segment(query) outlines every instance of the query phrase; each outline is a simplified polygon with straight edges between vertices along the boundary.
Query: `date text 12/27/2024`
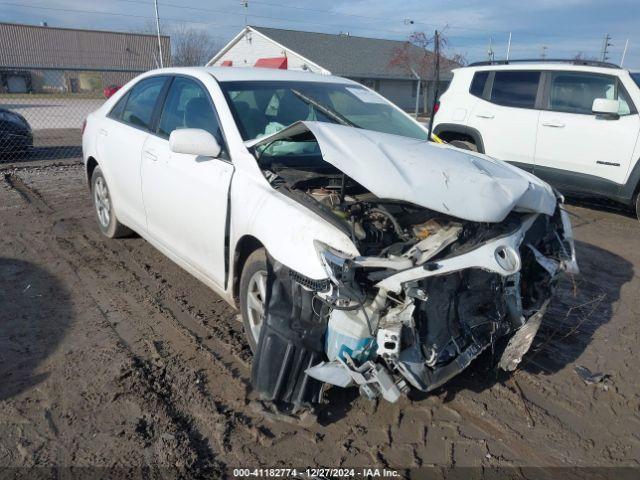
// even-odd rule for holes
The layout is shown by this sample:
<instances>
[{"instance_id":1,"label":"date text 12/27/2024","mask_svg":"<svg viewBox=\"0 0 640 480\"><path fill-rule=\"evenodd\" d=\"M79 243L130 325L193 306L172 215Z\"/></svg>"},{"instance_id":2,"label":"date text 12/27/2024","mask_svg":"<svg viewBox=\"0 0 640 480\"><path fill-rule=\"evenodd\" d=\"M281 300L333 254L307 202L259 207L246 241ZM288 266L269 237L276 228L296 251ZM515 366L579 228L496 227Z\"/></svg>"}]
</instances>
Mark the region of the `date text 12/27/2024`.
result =
<instances>
[{"instance_id":1,"label":"date text 12/27/2024","mask_svg":"<svg viewBox=\"0 0 640 480\"><path fill-rule=\"evenodd\" d=\"M233 478L322 478L326 477L333 478L400 478L399 472L395 470L386 468L280 468L235 468L233 471Z\"/></svg>"}]
</instances>

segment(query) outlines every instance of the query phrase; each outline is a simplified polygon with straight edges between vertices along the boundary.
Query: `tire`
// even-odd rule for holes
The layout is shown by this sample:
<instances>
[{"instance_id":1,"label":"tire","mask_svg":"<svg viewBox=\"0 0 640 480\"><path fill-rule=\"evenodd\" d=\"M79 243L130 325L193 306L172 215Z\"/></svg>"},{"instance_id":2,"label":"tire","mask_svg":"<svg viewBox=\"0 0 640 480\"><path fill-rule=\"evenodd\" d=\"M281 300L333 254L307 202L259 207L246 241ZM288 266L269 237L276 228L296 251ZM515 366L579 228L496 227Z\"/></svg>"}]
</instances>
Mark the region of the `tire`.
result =
<instances>
[{"instance_id":1,"label":"tire","mask_svg":"<svg viewBox=\"0 0 640 480\"><path fill-rule=\"evenodd\" d=\"M636 194L635 205L635 209L636 215L639 221L640 221L640 192L637 196Z\"/></svg>"},{"instance_id":2,"label":"tire","mask_svg":"<svg viewBox=\"0 0 640 480\"><path fill-rule=\"evenodd\" d=\"M97 220L101 233L108 238L118 238L128 236L133 233L129 228L119 222L116 217L106 180L99 166L97 166L92 173L91 182L91 193Z\"/></svg>"},{"instance_id":3,"label":"tire","mask_svg":"<svg viewBox=\"0 0 640 480\"><path fill-rule=\"evenodd\" d=\"M241 276L239 290L240 304L241 314L248 343L253 353L256 353L259 337L259 332L264 320L264 303L266 291L267 263L266 252L263 247L254 251L247 259L244 265Z\"/></svg>"},{"instance_id":4,"label":"tire","mask_svg":"<svg viewBox=\"0 0 640 480\"><path fill-rule=\"evenodd\" d=\"M475 152L479 152L477 146L473 143L468 141L460 140L453 140L449 142L447 142L451 145L458 148L467 150Z\"/></svg>"}]
</instances>

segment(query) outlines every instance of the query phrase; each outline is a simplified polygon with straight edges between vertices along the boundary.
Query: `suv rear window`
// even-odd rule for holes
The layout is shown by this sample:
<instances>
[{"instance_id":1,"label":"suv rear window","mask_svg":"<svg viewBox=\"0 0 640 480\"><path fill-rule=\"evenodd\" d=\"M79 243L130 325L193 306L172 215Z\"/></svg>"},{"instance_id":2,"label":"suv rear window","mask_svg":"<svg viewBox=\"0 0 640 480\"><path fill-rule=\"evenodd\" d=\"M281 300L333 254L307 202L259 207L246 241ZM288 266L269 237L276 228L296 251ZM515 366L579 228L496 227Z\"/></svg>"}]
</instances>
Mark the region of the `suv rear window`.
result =
<instances>
[{"instance_id":1,"label":"suv rear window","mask_svg":"<svg viewBox=\"0 0 640 480\"><path fill-rule=\"evenodd\" d=\"M535 104L540 76L540 72L528 71L495 71L490 101L494 103L506 106L522 108L534 108Z\"/></svg>"},{"instance_id":2,"label":"suv rear window","mask_svg":"<svg viewBox=\"0 0 640 480\"><path fill-rule=\"evenodd\" d=\"M487 79L489 75L489 71L484 71L480 72L476 72L473 77L470 88L469 92L473 95L478 97L482 97L482 96Z\"/></svg>"}]
</instances>

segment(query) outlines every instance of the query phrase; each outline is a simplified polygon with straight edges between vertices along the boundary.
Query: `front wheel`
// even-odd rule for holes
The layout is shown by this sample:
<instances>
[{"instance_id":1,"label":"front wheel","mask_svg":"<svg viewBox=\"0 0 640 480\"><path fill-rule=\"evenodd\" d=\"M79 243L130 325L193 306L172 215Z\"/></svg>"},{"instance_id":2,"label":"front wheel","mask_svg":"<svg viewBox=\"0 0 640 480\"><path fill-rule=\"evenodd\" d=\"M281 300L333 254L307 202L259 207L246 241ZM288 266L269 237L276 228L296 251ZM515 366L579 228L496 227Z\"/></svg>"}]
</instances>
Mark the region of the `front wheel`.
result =
<instances>
[{"instance_id":1,"label":"front wheel","mask_svg":"<svg viewBox=\"0 0 640 480\"><path fill-rule=\"evenodd\" d=\"M267 282L267 261L265 249L261 248L252 253L246 260L241 276L239 293L241 313L246 336L252 352L256 352L261 329L265 319L265 309Z\"/></svg>"},{"instance_id":2,"label":"front wheel","mask_svg":"<svg viewBox=\"0 0 640 480\"><path fill-rule=\"evenodd\" d=\"M106 181L100 167L96 167L92 173L91 182L91 190L97 219L100 230L102 234L109 238L117 238L131 235L132 231L117 220L113 207L113 204Z\"/></svg>"}]
</instances>

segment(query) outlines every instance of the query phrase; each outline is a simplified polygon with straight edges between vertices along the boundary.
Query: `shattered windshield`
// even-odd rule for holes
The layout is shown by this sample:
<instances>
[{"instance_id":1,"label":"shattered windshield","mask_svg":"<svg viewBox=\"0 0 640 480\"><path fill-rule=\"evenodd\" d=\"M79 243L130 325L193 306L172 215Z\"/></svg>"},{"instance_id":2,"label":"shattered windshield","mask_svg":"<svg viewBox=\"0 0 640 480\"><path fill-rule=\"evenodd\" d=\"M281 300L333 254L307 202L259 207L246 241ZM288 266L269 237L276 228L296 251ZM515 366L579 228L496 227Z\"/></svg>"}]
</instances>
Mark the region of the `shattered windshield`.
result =
<instances>
[{"instance_id":1,"label":"shattered windshield","mask_svg":"<svg viewBox=\"0 0 640 480\"><path fill-rule=\"evenodd\" d=\"M423 140L427 140L427 132L381 97L362 87L351 84L318 82L266 81L236 81L220 83L229 104L243 139L248 140L274 133L297 121L306 120L345 124L365 129L404 136Z\"/></svg>"}]
</instances>

